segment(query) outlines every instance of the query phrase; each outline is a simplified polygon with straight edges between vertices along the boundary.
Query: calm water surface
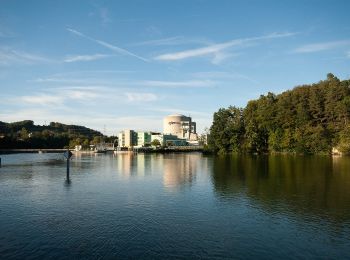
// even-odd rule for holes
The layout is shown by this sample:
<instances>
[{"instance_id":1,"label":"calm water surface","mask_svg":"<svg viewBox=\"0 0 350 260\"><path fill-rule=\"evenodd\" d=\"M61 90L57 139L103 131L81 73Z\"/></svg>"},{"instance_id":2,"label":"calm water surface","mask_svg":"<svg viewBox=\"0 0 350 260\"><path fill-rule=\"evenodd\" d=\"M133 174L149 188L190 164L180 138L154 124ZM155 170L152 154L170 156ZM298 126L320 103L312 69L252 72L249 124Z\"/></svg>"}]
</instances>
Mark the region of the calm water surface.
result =
<instances>
[{"instance_id":1,"label":"calm water surface","mask_svg":"<svg viewBox=\"0 0 350 260\"><path fill-rule=\"evenodd\" d=\"M71 163L71 183L65 182L65 163L61 154L23 154L1 155L3 166L0 171L0 259L49 258L104 258L160 258L243 258L277 259L313 258L350 259L350 158L286 156L269 156L264 157L232 156L222 157L204 156L198 153L176 154L140 154L136 155L124 153L116 155L88 155L74 156Z\"/></svg>"}]
</instances>

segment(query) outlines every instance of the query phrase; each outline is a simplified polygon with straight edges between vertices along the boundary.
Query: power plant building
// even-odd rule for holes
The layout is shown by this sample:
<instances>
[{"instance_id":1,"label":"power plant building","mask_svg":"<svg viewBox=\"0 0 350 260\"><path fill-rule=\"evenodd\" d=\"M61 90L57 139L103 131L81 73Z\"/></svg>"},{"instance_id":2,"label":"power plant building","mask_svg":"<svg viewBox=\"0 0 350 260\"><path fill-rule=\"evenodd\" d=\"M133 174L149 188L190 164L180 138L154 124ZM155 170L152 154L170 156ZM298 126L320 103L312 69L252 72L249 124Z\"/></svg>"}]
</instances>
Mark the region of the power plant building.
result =
<instances>
[{"instance_id":1,"label":"power plant building","mask_svg":"<svg viewBox=\"0 0 350 260\"><path fill-rule=\"evenodd\" d=\"M158 140L161 146L184 146L198 142L196 141L198 140L196 130L196 122L193 122L191 117L186 116L178 114L173 115L169 115L163 119L163 125L164 129L162 133L141 131L137 132L133 130L125 130L121 131L118 135L118 147L122 148L143 147L147 147L151 146L154 140Z\"/></svg>"},{"instance_id":2,"label":"power plant building","mask_svg":"<svg viewBox=\"0 0 350 260\"><path fill-rule=\"evenodd\" d=\"M181 139L192 140L197 140L196 126L196 122L192 121L192 118L190 117L179 114L173 114L175 115L170 115L164 118L163 123L163 133L166 134L174 135Z\"/></svg>"}]
</instances>

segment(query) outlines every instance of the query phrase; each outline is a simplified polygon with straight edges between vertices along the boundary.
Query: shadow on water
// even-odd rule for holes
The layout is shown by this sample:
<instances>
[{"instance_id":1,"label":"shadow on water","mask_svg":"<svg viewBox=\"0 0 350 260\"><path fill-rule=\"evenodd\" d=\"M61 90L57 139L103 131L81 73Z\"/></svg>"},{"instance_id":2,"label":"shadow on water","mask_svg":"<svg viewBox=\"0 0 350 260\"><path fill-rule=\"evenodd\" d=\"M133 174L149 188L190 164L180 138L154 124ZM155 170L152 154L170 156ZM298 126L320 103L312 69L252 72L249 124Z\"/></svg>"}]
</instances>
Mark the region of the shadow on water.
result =
<instances>
[{"instance_id":1,"label":"shadow on water","mask_svg":"<svg viewBox=\"0 0 350 260\"><path fill-rule=\"evenodd\" d=\"M276 156L248 156L230 155L232 156L215 157L212 164L213 170L212 179L216 195L221 199L227 200L235 198L239 196L244 196L253 202L267 210L277 211L282 213L299 214L307 216L318 216L331 221L340 222L349 221L350 215L350 162L348 157L308 156L274 155Z\"/></svg>"}]
</instances>

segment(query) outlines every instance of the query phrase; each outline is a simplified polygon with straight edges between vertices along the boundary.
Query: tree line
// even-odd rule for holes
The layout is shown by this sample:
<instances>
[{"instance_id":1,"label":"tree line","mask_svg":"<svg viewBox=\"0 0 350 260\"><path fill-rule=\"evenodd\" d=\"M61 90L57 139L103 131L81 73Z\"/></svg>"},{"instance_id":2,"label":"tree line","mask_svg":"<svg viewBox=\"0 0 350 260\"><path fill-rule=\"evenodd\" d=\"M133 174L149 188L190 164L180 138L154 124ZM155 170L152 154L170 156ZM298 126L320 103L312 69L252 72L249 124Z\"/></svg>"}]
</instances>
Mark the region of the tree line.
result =
<instances>
[{"instance_id":1,"label":"tree line","mask_svg":"<svg viewBox=\"0 0 350 260\"><path fill-rule=\"evenodd\" d=\"M328 154L335 148L344 153L350 153L350 80L341 81L329 72L327 79L311 85L302 85L277 95L270 92L266 95L261 95L259 99L249 101L245 108L231 106L227 108L221 108L214 113L213 120L208 140L209 149L217 153L237 152L260 153L283 152L311 154Z\"/></svg>"},{"instance_id":2,"label":"tree line","mask_svg":"<svg viewBox=\"0 0 350 260\"><path fill-rule=\"evenodd\" d=\"M34 121L29 120L11 123L0 122L0 149L42 149L46 148L55 149L68 148L66 147L74 148L75 145L82 145L86 150L92 144L96 144L104 141L108 142L110 138L108 138L99 132L82 126L72 125L67 125L56 122L52 122L48 125L34 125Z\"/></svg>"}]
</instances>

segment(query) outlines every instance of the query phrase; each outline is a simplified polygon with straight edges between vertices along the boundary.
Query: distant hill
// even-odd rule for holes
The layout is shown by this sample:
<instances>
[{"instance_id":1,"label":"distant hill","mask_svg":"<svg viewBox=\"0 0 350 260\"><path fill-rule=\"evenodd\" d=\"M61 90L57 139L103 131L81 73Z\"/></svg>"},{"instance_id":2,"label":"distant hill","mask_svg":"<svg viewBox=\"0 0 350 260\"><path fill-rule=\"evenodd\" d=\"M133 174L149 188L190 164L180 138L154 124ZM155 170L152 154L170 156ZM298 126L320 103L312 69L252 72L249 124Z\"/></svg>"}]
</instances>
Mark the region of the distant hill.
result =
<instances>
[{"instance_id":1,"label":"distant hill","mask_svg":"<svg viewBox=\"0 0 350 260\"><path fill-rule=\"evenodd\" d=\"M270 92L266 95L261 95L259 99L250 101L245 108L232 107L219 109L214 115L213 123L210 129L209 146L213 151L221 153L242 151L255 153L278 152L306 153L313 154L324 153L329 154L335 148L344 153L350 153L350 80L341 81L329 72L327 79L311 85L303 85L277 95Z\"/></svg>"},{"instance_id":2,"label":"distant hill","mask_svg":"<svg viewBox=\"0 0 350 260\"><path fill-rule=\"evenodd\" d=\"M67 125L56 122L52 122L48 125L34 125L34 121L28 120L11 123L0 122L0 149L29 148L63 148L68 146L73 147L78 144L88 147L92 143L98 143L104 137L102 133L83 126L73 125Z\"/></svg>"}]
</instances>

